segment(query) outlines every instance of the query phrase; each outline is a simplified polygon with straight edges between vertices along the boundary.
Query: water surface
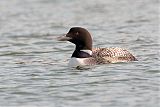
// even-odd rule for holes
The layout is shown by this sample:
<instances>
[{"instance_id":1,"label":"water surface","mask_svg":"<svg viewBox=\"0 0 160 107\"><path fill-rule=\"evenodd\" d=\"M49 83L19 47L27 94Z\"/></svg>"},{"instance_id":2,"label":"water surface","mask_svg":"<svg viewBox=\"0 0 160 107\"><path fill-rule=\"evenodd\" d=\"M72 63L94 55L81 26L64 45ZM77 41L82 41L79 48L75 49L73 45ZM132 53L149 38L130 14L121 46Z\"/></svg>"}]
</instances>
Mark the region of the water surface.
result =
<instances>
[{"instance_id":1,"label":"water surface","mask_svg":"<svg viewBox=\"0 0 160 107\"><path fill-rule=\"evenodd\" d=\"M159 49L159 33L158 28L159 24L158 15L158 0L140 0L136 1L130 0L68 0L1 0L0 3L0 81L0 106L3 107L156 107L160 106L160 88ZM58 36L67 32L72 26L79 26L87 28L92 34L94 41L94 47L123 47L131 51L136 56L139 61L137 62L100 65L94 66L89 69L79 70L68 68L67 63L74 49L74 45L67 42L60 42L55 39Z\"/></svg>"}]
</instances>

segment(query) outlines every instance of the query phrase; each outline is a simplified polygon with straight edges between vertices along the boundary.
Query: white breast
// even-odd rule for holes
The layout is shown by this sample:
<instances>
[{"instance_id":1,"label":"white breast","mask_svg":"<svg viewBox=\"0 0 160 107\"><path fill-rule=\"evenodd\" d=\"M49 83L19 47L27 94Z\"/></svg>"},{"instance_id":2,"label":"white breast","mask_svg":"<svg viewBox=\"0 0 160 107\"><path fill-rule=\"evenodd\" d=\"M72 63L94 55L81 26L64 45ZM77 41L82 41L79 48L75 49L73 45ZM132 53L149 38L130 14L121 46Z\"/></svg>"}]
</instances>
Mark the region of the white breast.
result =
<instances>
[{"instance_id":1,"label":"white breast","mask_svg":"<svg viewBox=\"0 0 160 107\"><path fill-rule=\"evenodd\" d=\"M87 58L78 58L72 57L70 60L68 65L70 66L68 67L74 67L87 65L84 63L84 60Z\"/></svg>"}]
</instances>

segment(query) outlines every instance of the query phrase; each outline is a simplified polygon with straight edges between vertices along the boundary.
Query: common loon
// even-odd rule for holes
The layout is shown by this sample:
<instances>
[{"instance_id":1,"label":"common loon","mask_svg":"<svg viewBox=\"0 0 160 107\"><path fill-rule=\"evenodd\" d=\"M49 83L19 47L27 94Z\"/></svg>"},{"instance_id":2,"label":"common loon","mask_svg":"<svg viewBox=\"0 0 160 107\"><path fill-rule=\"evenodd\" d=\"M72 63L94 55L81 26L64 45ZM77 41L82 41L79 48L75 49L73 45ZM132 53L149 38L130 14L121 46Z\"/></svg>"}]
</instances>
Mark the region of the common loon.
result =
<instances>
[{"instance_id":1,"label":"common loon","mask_svg":"<svg viewBox=\"0 0 160 107\"><path fill-rule=\"evenodd\" d=\"M102 64L111 63L124 62L135 61L137 60L130 52L125 49L114 47L116 48L92 48L92 39L91 35L85 28L79 27L72 27L67 34L58 38L59 41L68 41L76 45L76 47L73 53L69 62L69 66L72 67L74 67L88 65Z\"/></svg>"}]
</instances>

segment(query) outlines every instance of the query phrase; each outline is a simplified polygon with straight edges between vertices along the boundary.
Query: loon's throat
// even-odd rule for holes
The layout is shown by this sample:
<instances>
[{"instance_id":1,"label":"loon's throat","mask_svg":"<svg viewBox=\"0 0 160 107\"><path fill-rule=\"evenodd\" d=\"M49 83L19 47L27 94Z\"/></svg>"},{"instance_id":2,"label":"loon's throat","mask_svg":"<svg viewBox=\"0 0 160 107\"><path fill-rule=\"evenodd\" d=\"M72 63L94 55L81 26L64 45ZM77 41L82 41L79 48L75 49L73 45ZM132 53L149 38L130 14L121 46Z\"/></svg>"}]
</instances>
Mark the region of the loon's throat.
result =
<instances>
[{"instance_id":1,"label":"loon's throat","mask_svg":"<svg viewBox=\"0 0 160 107\"><path fill-rule=\"evenodd\" d=\"M75 50L71 57L81 58L85 58L92 57L92 51L88 50Z\"/></svg>"}]
</instances>

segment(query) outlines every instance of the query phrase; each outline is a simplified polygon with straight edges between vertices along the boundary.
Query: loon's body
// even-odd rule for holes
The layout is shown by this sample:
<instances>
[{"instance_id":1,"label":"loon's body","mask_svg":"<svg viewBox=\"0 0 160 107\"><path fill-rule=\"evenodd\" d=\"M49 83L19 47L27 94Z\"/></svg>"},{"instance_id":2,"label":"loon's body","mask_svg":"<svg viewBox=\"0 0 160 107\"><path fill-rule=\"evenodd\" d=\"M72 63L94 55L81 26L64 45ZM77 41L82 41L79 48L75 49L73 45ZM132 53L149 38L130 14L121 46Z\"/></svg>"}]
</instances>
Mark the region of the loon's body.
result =
<instances>
[{"instance_id":1,"label":"loon's body","mask_svg":"<svg viewBox=\"0 0 160 107\"><path fill-rule=\"evenodd\" d=\"M71 58L70 63L69 61L69 66L74 67L88 65L102 64L111 63L124 62L135 61L137 60L130 52L125 49L119 48L92 48L92 38L90 34L86 29L79 27L74 27L69 30L69 31L66 35L58 39L61 41L69 41L75 44L76 46L75 50L72 55Z\"/></svg>"}]
</instances>

